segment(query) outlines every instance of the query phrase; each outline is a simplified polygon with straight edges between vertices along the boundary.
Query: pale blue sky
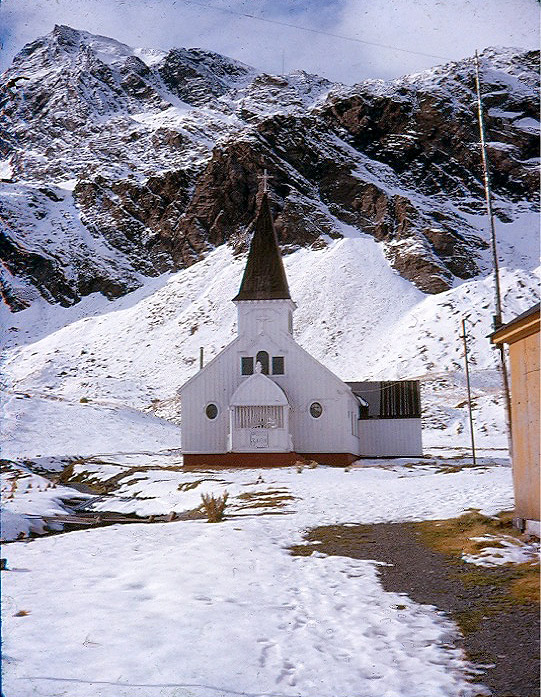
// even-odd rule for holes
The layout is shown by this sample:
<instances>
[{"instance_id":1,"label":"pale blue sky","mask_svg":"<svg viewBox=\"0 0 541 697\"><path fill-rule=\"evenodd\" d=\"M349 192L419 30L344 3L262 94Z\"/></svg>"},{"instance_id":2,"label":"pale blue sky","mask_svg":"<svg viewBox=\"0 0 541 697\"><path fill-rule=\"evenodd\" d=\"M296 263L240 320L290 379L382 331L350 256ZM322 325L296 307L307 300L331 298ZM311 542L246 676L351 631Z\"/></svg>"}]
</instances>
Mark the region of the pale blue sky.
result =
<instances>
[{"instance_id":1,"label":"pale blue sky","mask_svg":"<svg viewBox=\"0 0 541 697\"><path fill-rule=\"evenodd\" d=\"M0 62L1 70L8 66L14 54L26 43L50 31L56 22L115 38L132 46L168 49L176 46L203 47L234 57L267 72L280 73L284 63L286 71L302 69L323 75L333 80L351 83L370 77L388 78L421 70L449 59L458 59L491 45L502 45L535 48L539 45L539 3L535 0L309 0L199 0L192 2L185 0L3 0L0 9L0 36L3 46ZM240 15L235 12L354 38L368 43L361 43L275 24ZM416 51L438 57L423 56L371 45L373 43Z\"/></svg>"}]
</instances>

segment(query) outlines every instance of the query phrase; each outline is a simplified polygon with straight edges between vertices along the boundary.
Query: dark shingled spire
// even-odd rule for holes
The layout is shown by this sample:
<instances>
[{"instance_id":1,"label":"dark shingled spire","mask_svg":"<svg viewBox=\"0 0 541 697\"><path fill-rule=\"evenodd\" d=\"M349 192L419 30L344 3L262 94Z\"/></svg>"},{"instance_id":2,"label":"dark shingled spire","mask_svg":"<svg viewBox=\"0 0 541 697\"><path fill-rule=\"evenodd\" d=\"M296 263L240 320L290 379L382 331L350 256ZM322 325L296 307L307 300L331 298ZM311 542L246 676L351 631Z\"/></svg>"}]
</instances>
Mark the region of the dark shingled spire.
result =
<instances>
[{"instance_id":1,"label":"dark shingled spire","mask_svg":"<svg viewBox=\"0 0 541 697\"><path fill-rule=\"evenodd\" d=\"M251 300L290 299L290 294L276 234L273 223L267 195L263 193L255 223L255 229L252 239L246 267L239 292L233 301Z\"/></svg>"}]
</instances>

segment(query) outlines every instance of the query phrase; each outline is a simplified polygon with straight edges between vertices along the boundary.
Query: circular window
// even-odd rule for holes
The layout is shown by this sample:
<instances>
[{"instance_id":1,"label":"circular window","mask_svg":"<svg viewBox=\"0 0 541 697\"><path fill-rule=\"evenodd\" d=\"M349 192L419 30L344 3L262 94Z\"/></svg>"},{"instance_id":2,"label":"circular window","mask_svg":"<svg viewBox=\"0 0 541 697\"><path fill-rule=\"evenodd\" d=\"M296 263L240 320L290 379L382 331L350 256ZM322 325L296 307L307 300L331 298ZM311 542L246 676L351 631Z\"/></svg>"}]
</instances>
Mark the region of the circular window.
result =
<instances>
[{"instance_id":1,"label":"circular window","mask_svg":"<svg viewBox=\"0 0 541 697\"><path fill-rule=\"evenodd\" d=\"M210 403L212 404L208 404L205 410L205 413L208 419L212 420L216 418L218 415L218 408L216 404Z\"/></svg>"},{"instance_id":2,"label":"circular window","mask_svg":"<svg viewBox=\"0 0 541 697\"><path fill-rule=\"evenodd\" d=\"M323 411L323 409L322 405L318 402L313 402L310 406L309 410L310 414L313 418L318 418L322 415Z\"/></svg>"}]
</instances>

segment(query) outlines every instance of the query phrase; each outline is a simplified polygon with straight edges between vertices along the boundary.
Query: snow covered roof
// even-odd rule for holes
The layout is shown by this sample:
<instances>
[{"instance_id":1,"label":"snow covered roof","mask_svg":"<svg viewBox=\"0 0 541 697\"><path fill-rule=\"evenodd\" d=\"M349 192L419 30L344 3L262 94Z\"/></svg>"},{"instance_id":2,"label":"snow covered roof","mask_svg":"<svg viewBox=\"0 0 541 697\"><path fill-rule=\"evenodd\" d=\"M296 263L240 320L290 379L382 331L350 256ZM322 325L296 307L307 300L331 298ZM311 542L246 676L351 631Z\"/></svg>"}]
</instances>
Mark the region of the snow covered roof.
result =
<instances>
[{"instance_id":1,"label":"snow covered roof","mask_svg":"<svg viewBox=\"0 0 541 697\"><path fill-rule=\"evenodd\" d=\"M263 193L255 223L255 229L252 239L246 267L239 292L233 301L247 300L290 299L289 289L270 209L267 194Z\"/></svg>"},{"instance_id":2,"label":"snow covered roof","mask_svg":"<svg viewBox=\"0 0 541 697\"><path fill-rule=\"evenodd\" d=\"M286 396L282 389L274 382L264 374L256 372L244 380L237 389L232 396L230 406L285 406L289 404Z\"/></svg>"}]
</instances>

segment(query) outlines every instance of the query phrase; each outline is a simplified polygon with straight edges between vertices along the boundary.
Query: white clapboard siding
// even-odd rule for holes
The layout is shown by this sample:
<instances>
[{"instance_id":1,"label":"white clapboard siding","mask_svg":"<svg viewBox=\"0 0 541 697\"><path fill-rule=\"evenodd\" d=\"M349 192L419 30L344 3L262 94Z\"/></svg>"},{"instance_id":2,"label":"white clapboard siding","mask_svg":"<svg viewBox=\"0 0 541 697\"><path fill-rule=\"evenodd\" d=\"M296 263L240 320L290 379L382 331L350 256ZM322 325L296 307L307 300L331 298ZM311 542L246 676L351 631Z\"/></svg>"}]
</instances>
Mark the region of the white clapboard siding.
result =
<instances>
[{"instance_id":1,"label":"white clapboard siding","mask_svg":"<svg viewBox=\"0 0 541 697\"><path fill-rule=\"evenodd\" d=\"M238 317L238 336L243 337L256 337L264 327L267 335L276 336L282 334L292 334L293 323L292 314L297 307L292 300L252 300L250 301L236 301Z\"/></svg>"},{"instance_id":2,"label":"white clapboard siding","mask_svg":"<svg viewBox=\"0 0 541 697\"><path fill-rule=\"evenodd\" d=\"M421 420L417 418L395 418L391 419L368 419L359 421L360 445L360 457L414 457L422 455Z\"/></svg>"}]
</instances>

